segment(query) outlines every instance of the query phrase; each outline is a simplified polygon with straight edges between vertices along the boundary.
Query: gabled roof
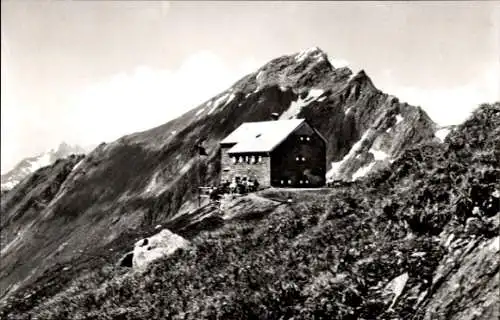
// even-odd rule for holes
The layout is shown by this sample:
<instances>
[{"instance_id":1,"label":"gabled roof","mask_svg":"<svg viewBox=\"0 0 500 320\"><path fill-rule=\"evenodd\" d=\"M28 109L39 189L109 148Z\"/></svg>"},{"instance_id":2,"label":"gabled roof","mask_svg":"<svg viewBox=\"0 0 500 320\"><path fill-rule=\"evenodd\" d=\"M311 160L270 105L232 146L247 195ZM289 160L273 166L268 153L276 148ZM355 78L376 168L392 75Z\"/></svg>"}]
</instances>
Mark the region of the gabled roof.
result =
<instances>
[{"instance_id":1,"label":"gabled roof","mask_svg":"<svg viewBox=\"0 0 500 320\"><path fill-rule=\"evenodd\" d=\"M297 128L306 120L302 119L292 119L290 120L281 120L257 122L252 122L244 123L223 140L222 139L221 144L236 144L227 152L230 153L263 152L270 152L284 140Z\"/></svg>"}]
</instances>

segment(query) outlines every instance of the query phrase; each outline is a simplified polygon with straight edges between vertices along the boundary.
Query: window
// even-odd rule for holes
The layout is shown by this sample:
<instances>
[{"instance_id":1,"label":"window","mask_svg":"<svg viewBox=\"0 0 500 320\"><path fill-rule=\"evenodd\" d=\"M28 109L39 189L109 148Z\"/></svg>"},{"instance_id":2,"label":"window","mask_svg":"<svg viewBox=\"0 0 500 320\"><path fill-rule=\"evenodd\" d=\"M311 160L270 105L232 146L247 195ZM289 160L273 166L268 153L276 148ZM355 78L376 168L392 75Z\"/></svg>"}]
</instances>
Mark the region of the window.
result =
<instances>
[{"instance_id":1,"label":"window","mask_svg":"<svg viewBox=\"0 0 500 320\"><path fill-rule=\"evenodd\" d=\"M252 156L251 159L251 163L253 164L257 163L257 159L256 156Z\"/></svg>"},{"instance_id":2,"label":"window","mask_svg":"<svg viewBox=\"0 0 500 320\"><path fill-rule=\"evenodd\" d=\"M305 180L305 183L308 184L309 184L309 180Z\"/></svg>"},{"instance_id":3,"label":"window","mask_svg":"<svg viewBox=\"0 0 500 320\"><path fill-rule=\"evenodd\" d=\"M231 156L231 159L233 163L233 164L237 163L237 158L233 156L232 158Z\"/></svg>"},{"instance_id":4,"label":"window","mask_svg":"<svg viewBox=\"0 0 500 320\"><path fill-rule=\"evenodd\" d=\"M290 180L288 180L288 184L291 184L293 182Z\"/></svg>"},{"instance_id":5,"label":"window","mask_svg":"<svg viewBox=\"0 0 500 320\"><path fill-rule=\"evenodd\" d=\"M262 156L258 156L258 163L261 163L262 161Z\"/></svg>"},{"instance_id":6,"label":"window","mask_svg":"<svg viewBox=\"0 0 500 320\"><path fill-rule=\"evenodd\" d=\"M301 159L303 163L305 161L305 157L303 157Z\"/></svg>"},{"instance_id":7,"label":"window","mask_svg":"<svg viewBox=\"0 0 500 320\"><path fill-rule=\"evenodd\" d=\"M296 161L299 161L300 159L300 157L296 157Z\"/></svg>"},{"instance_id":8,"label":"window","mask_svg":"<svg viewBox=\"0 0 500 320\"><path fill-rule=\"evenodd\" d=\"M284 180L279 181L281 182L281 186L282 185L284 184Z\"/></svg>"},{"instance_id":9,"label":"window","mask_svg":"<svg viewBox=\"0 0 500 320\"><path fill-rule=\"evenodd\" d=\"M312 139L308 136L300 136L299 139L301 142L309 141Z\"/></svg>"},{"instance_id":10,"label":"window","mask_svg":"<svg viewBox=\"0 0 500 320\"><path fill-rule=\"evenodd\" d=\"M303 184L303 180L301 180L300 179L299 184Z\"/></svg>"}]
</instances>

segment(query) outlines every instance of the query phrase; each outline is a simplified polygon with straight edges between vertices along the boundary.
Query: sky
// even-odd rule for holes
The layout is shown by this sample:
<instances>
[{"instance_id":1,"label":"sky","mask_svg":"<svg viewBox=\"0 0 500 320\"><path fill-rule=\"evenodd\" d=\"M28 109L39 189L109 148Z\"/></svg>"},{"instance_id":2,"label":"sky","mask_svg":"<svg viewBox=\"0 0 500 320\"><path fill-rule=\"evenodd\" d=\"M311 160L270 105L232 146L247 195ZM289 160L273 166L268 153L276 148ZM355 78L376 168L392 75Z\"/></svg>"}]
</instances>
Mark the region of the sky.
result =
<instances>
[{"instance_id":1,"label":"sky","mask_svg":"<svg viewBox=\"0 0 500 320\"><path fill-rule=\"evenodd\" d=\"M112 141L124 135L158 126L178 116L229 87L245 74L252 72L273 58L317 46L327 53L335 66L347 65L355 71L364 69L378 88L411 104L421 106L439 125L460 124L479 103L500 101L500 1L366 2L312 2L174 1L19 1L2 0L1 5L1 170L4 174L21 159L55 147L62 141L83 146Z\"/></svg>"}]
</instances>

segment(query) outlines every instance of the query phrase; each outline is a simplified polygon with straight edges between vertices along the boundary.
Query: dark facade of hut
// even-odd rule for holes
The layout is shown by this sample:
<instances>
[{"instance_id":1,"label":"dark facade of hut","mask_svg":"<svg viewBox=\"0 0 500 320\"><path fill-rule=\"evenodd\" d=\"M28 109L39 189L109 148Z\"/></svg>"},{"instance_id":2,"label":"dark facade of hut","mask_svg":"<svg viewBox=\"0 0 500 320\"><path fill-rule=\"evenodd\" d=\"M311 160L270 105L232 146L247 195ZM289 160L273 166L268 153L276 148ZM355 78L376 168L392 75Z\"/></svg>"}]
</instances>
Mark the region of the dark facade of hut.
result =
<instances>
[{"instance_id":1,"label":"dark facade of hut","mask_svg":"<svg viewBox=\"0 0 500 320\"><path fill-rule=\"evenodd\" d=\"M303 119L293 119L291 120L281 120L244 123L224 139L221 143L221 182L245 179L257 180L260 187L320 187L325 185L326 163L326 142L319 132Z\"/></svg>"}]
</instances>

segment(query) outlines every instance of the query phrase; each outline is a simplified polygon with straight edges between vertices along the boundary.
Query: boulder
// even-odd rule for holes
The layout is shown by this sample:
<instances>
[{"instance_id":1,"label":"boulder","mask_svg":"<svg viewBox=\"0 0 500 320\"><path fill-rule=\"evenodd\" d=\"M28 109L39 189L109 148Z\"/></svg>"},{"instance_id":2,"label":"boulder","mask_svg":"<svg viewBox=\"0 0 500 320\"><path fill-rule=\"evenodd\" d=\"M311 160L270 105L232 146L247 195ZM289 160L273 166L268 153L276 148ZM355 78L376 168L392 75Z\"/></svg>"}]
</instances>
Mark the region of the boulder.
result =
<instances>
[{"instance_id":1,"label":"boulder","mask_svg":"<svg viewBox=\"0 0 500 320\"><path fill-rule=\"evenodd\" d=\"M162 231L148 238L142 239L136 242L134 248L133 252L132 265L134 269L143 269L152 261L162 257L170 255L180 248L184 248L189 245L189 241L167 229L163 229Z\"/></svg>"}]
</instances>

